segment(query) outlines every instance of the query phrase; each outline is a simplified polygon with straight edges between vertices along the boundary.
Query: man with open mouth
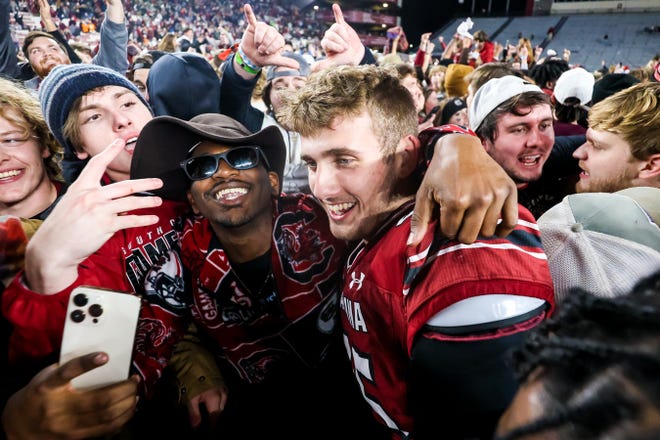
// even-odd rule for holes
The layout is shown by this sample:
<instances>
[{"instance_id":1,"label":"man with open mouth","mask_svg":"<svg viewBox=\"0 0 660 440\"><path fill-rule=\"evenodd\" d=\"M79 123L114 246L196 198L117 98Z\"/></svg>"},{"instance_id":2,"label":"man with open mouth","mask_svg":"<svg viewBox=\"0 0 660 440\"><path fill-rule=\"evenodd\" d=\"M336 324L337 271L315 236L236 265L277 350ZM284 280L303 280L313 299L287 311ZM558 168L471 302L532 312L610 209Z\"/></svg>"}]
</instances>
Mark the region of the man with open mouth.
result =
<instances>
[{"instance_id":1,"label":"man with open mouth","mask_svg":"<svg viewBox=\"0 0 660 440\"><path fill-rule=\"evenodd\" d=\"M553 120L552 108L549 97L537 86L515 76L506 76L490 80L476 92L469 109L470 128L479 136L485 149L505 170L516 183L519 189L525 188L528 183L539 179L544 165L550 154L554 143Z\"/></svg>"}]
</instances>

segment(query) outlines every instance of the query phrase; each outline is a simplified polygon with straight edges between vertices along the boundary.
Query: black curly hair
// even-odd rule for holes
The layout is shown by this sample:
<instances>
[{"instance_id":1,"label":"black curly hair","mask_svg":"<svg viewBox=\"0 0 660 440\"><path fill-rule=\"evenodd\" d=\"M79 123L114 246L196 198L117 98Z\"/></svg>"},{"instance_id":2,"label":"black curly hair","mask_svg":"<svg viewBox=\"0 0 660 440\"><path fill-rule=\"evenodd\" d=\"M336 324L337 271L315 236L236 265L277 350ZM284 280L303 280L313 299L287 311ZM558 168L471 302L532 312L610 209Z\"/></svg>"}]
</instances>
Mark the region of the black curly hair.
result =
<instances>
[{"instance_id":1,"label":"black curly hair","mask_svg":"<svg viewBox=\"0 0 660 440\"><path fill-rule=\"evenodd\" d=\"M529 71L529 75L540 88L553 89L556 82L563 72L569 70L570 66L565 60L556 58L549 58L542 62L534 65Z\"/></svg>"},{"instance_id":2,"label":"black curly hair","mask_svg":"<svg viewBox=\"0 0 660 440\"><path fill-rule=\"evenodd\" d=\"M657 421L660 416L660 271L636 284L628 295L614 298L600 298L580 289L574 290L558 308L555 315L530 333L523 347L514 353L514 362L521 381L540 380L543 388L542 401L544 416L499 436L496 440L515 440L534 433L552 432L555 439L599 439L606 435L608 439L657 438L660 422L645 425L642 421L643 414L652 411Z\"/></svg>"}]
</instances>

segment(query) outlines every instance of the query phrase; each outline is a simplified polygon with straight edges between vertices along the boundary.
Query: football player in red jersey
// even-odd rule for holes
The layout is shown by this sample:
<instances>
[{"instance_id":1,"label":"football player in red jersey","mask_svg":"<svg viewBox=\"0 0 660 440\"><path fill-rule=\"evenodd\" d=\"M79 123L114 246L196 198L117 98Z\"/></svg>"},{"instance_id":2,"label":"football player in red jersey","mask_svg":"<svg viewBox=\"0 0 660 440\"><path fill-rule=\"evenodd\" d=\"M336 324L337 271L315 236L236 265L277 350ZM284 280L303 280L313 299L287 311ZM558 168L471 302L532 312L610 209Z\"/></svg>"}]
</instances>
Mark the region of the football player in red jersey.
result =
<instances>
[{"instance_id":1,"label":"football player in red jersey","mask_svg":"<svg viewBox=\"0 0 660 440\"><path fill-rule=\"evenodd\" d=\"M364 413L356 411L341 372L343 367L336 356L337 340L333 341L337 310L336 283L346 244L330 236L324 212L314 199L298 194L279 196L274 176L281 183L279 134L271 129L252 139L241 126L219 115L203 115L189 122L159 117L146 125L136 145L132 178L166 176L163 189L155 192L167 199L182 198L189 187L189 200L198 215L187 222L182 241L182 259L193 275L192 311L200 332L213 341L209 347L219 355L225 381L220 397L209 379L185 387L189 402L221 401L227 403L219 424L221 435L270 436L281 426L286 436L335 438L359 434L365 422L350 422ZM478 218L479 225L466 220L467 229L479 230L487 207L472 209L467 217ZM332 396L340 396L351 402L338 408L326 405ZM457 166L457 156L447 155L456 174L465 175L465 166ZM319 433L320 418L339 420ZM189 370L190 361L175 359L177 371ZM333 26L333 36L341 35L346 24L341 20ZM489 160L475 137L463 136L469 140ZM429 201L437 195L431 190L423 190ZM468 153L468 163L484 163ZM459 145L461 154L471 151L469 145ZM256 145L265 153L256 154L250 146ZM372 439L376 435L373 428L367 432ZM265 36L275 32L270 28L264 30ZM188 407L194 415L197 403ZM492 177L492 170L479 175ZM495 218L488 227L495 231ZM184 163L188 175L178 165ZM443 220L454 217L447 212ZM255 418L264 423L250 423ZM506 189L506 182L498 190Z\"/></svg>"},{"instance_id":2,"label":"football player in red jersey","mask_svg":"<svg viewBox=\"0 0 660 440\"><path fill-rule=\"evenodd\" d=\"M176 217L185 206L149 197L132 197L135 192L154 190L161 183L152 180L139 182L126 180L132 159L133 145L142 128L151 118L148 108L130 83L101 69L85 73L86 66L67 66L59 80L56 75L42 87L44 113L55 118L49 126L74 154L81 158L93 156L84 176L76 182L54 217L50 219L32 246L31 275L14 279L8 295L3 296L5 309L20 325L24 343L16 345L25 357L52 355L59 345L63 300L74 286L81 283L98 285L128 292L142 292L149 297L154 315L141 326L136 345L138 351L152 349L155 353L139 356L138 362L146 360L150 368L139 370L148 379L155 379L154 372L165 365L167 358L167 342L173 342L183 329L166 327L165 321L183 311L180 265L175 251L178 246L178 234L174 227ZM439 198L446 200L441 209L444 213L441 222L449 224L450 235L469 229L468 237L481 229L482 219L488 224L496 224L487 212L506 210L512 193L495 184L495 197L477 201L477 206L470 208L464 203L451 205L452 197L457 194L463 199L465 192L448 190L441 194L433 189L425 189L423 198L429 201ZM108 149L102 150L110 140L105 137L114 130L122 131L121 138ZM136 208L146 208L143 216L125 215ZM165 267L176 272L165 274L152 271L153 267ZM452 168L465 170L466 166L449 159ZM105 182L115 181L105 187L97 184L103 175ZM78 123L64 124L69 117L79 118ZM75 112L69 110L80 103L85 104ZM479 186L471 183L467 189L473 195L472 189ZM59 100L52 98L51 93L58 92ZM92 129L81 129L81 121ZM35 313L21 313L29 307ZM308 235L307 242L314 242L314 237ZM478 165L467 165L473 172ZM264 362L254 362L260 368ZM479 172L483 176L493 174Z\"/></svg>"},{"instance_id":3,"label":"football player in red jersey","mask_svg":"<svg viewBox=\"0 0 660 440\"><path fill-rule=\"evenodd\" d=\"M333 235L354 244L345 266L340 315L346 347L364 397L377 417L390 431L393 438L491 438L499 415L504 411L519 386L506 360L511 348L519 345L525 332L540 323L554 306L552 281L534 217L523 207L519 207L519 221L513 232L505 237L480 237L469 245L443 237L431 227L418 246L409 247L410 220L420 176L420 150L414 106L408 92L389 71L372 65L327 70L314 76L291 101L283 117L292 129L301 133L303 158L309 166L311 190L326 210ZM460 126L443 126L436 131L466 133ZM434 136L432 141L442 143L446 140Z\"/></svg>"}]
</instances>

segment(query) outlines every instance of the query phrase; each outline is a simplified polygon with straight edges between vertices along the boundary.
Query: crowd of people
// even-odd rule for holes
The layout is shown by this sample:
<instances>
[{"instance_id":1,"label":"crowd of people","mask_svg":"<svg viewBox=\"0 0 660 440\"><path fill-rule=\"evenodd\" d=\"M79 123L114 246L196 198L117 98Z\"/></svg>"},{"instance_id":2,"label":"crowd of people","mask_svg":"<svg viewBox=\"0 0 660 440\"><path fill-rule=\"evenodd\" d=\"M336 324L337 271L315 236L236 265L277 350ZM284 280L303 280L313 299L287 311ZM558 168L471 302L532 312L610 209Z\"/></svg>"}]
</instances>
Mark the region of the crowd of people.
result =
<instances>
[{"instance_id":1,"label":"crowd of people","mask_svg":"<svg viewBox=\"0 0 660 440\"><path fill-rule=\"evenodd\" d=\"M125 2L126 24L129 42L129 57L143 52L168 47L173 51L193 51L203 54L207 59L212 60L234 45L242 33L243 17L242 2L235 0L223 2L209 1L181 1L156 4L152 2L139 0L135 2ZM50 5L47 0L11 1L10 8L10 23L16 41L19 33L35 30L35 25L22 17L39 14L42 22L51 18L56 29L81 52L94 53L99 45L99 33L107 7L105 2L100 0L54 2ZM324 30L323 23L316 19L313 11L304 12L290 2L278 1L255 1L252 5L256 13L266 22L276 27L285 37L295 50L311 52L309 56L318 56L317 49Z\"/></svg>"},{"instance_id":2,"label":"crowd of people","mask_svg":"<svg viewBox=\"0 0 660 440\"><path fill-rule=\"evenodd\" d=\"M186 438L252 438L515 439L537 434L557 438L653 438L660 430L658 331L660 283L660 63L655 56L639 75L613 71L597 76L553 54L542 57L523 45L503 56L482 30L459 29L440 59L433 59L434 44L426 33L414 57L401 57L396 34L385 56L368 49L334 3L334 22L326 29L278 3L123 3L118 0L82 4L37 2L44 29L29 31L19 52L8 28L14 4L0 0L0 227L2 291L2 426L6 438L135 438L164 435ZM141 297L130 378L101 388L75 389L70 380L108 362L102 348L59 365L58 358L69 296L77 286L93 286ZM98 45L85 57L72 40L83 22L99 30Z\"/></svg>"}]
</instances>

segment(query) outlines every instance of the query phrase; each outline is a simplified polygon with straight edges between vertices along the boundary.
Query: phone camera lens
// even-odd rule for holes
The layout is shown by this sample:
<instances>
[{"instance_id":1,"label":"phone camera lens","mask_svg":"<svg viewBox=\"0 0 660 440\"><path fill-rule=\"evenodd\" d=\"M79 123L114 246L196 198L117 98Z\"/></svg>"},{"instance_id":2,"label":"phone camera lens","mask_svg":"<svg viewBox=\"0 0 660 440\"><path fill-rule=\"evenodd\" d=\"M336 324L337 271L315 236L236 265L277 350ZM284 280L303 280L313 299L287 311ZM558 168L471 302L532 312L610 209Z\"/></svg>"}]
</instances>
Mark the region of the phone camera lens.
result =
<instances>
[{"instance_id":1,"label":"phone camera lens","mask_svg":"<svg viewBox=\"0 0 660 440\"><path fill-rule=\"evenodd\" d=\"M103 309L101 305L98 304L94 304L89 307L89 312L91 316L96 318L101 316L103 313Z\"/></svg>"},{"instance_id":2,"label":"phone camera lens","mask_svg":"<svg viewBox=\"0 0 660 440\"><path fill-rule=\"evenodd\" d=\"M73 299L73 302L76 306L81 307L85 306L88 303L88 299L86 294L80 293L81 294L76 294Z\"/></svg>"},{"instance_id":3,"label":"phone camera lens","mask_svg":"<svg viewBox=\"0 0 660 440\"><path fill-rule=\"evenodd\" d=\"M85 315L84 311L78 309L71 312L70 316L72 321L78 323L82 322L85 318Z\"/></svg>"}]
</instances>

